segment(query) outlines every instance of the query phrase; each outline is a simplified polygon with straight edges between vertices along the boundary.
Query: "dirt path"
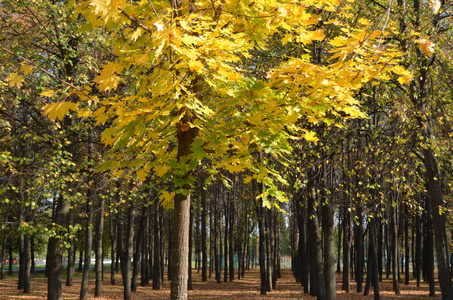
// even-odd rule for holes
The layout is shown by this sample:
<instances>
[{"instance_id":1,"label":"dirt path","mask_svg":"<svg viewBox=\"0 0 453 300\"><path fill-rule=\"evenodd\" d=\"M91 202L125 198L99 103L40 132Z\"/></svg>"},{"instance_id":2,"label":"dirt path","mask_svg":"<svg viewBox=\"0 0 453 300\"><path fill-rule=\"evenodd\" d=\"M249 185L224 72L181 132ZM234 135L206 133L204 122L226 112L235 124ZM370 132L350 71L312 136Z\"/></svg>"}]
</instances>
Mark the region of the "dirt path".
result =
<instances>
[{"instance_id":1,"label":"dirt path","mask_svg":"<svg viewBox=\"0 0 453 300\"><path fill-rule=\"evenodd\" d=\"M258 270L252 270L247 272L245 278L231 282L218 284L212 279L207 282L201 282L200 278L200 274L194 273L193 291L189 291L189 299L205 299L209 300L214 299L230 300L239 299L291 299L316 299L302 293L302 288L299 284L295 282L289 269L284 269L282 273L283 277L277 281L277 289L267 294L267 296L260 296L259 291L259 275ZM39 300L46 299L46 279L41 276L32 279L32 293L26 296L16 288L17 282L17 278L5 278L5 280L0 280L0 300L7 300L23 299L34 300ZM413 300L420 299L441 299L440 294L433 298L428 297L428 287L424 282L420 288L415 288L415 282L411 282L409 286L401 285L401 295L395 295L392 291L392 285L390 280L384 280L384 282L380 283L381 299L409 299ZM169 299L169 290L170 286L167 280L162 291L155 291L150 287L139 287L137 292L133 294L133 300L146 299L158 300L163 299ZM91 282L89 299L107 300L112 299L123 299L121 280L117 286L110 286L109 281L106 276L103 287L102 297L98 298L93 298L94 290L94 280ZM372 293L368 296L364 296L355 292L356 284L351 284L352 293L346 294L340 290L340 284L338 279L337 284L337 300L356 299L373 299ZM73 287L63 286L63 299L74 300L79 299L80 279L77 279Z\"/></svg>"}]
</instances>

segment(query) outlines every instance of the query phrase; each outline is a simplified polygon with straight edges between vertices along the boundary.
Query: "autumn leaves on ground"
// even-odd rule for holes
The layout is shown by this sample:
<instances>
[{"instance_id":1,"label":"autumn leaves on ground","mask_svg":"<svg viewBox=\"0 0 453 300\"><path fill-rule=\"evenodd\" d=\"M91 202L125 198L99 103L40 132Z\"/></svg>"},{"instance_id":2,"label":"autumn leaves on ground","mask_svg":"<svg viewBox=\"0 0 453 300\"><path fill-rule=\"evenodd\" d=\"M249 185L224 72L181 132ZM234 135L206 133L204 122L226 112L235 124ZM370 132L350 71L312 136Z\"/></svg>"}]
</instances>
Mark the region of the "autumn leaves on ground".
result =
<instances>
[{"instance_id":1,"label":"autumn leaves on ground","mask_svg":"<svg viewBox=\"0 0 453 300\"><path fill-rule=\"evenodd\" d=\"M267 299L316 299L304 293L300 284L296 283L290 269L282 269L282 278L278 279L276 289L264 296L260 296L259 289L259 269L253 269L245 273L245 278L231 282L217 284L213 278L205 282L201 282L200 276L195 270L193 273L193 290L189 291L189 299ZM45 299L47 283L45 278L41 275L37 275L32 280L32 290L31 294L25 295L22 291L17 289L17 277L6 277L5 280L0 281L0 287L1 299L25 299L32 300ZM385 274L383 281L379 283L381 299L441 299L440 295L438 291L436 297L428 297L428 287L426 283L422 283L420 288L416 287L415 281L411 281L409 285L401 285L401 294L397 295L392 291L392 284L391 279L385 279ZM89 299L97 299L101 300L114 299L123 299L123 288L120 279L115 286L110 285L108 280L104 280L102 291L102 296L99 298L94 298L94 280L90 281ZM158 291L154 290L149 286L145 287L138 287L137 292L132 294L132 299L169 299L170 287L169 281L165 281L163 290ZM373 293L367 296L355 292L355 283L351 282L351 293L348 294L341 290L341 282L337 276L337 299L341 300L350 299L373 299ZM76 278L74 286L68 287L63 285L63 299L68 300L79 299L80 285L81 280Z\"/></svg>"}]
</instances>

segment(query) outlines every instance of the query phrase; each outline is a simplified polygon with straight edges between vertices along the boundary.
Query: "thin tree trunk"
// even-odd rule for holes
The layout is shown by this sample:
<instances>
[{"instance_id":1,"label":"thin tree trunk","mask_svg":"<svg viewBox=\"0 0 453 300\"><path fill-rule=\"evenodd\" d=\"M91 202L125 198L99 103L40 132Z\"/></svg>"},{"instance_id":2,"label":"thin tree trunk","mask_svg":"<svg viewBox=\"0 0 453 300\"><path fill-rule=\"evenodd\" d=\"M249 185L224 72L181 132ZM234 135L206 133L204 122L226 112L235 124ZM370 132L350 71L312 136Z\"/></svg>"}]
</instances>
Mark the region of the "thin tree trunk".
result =
<instances>
[{"instance_id":1,"label":"thin tree trunk","mask_svg":"<svg viewBox=\"0 0 453 300\"><path fill-rule=\"evenodd\" d=\"M24 251L23 255L24 261L19 263L24 264L23 277L23 285L24 285L23 289L25 294L29 294L31 292L30 285L31 262L31 237L29 233L28 233L24 235L24 247L23 251Z\"/></svg>"},{"instance_id":2,"label":"thin tree trunk","mask_svg":"<svg viewBox=\"0 0 453 300\"><path fill-rule=\"evenodd\" d=\"M80 295L80 300L86 300L88 296L89 279L90 275L91 263L91 258L93 235L93 231L92 227L93 221L93 217L92 206L91 201L93 201L92 197L92 193L90 192L91 188L89 188L89 192L87 194L87 213L88 217L86 225L85 240L85 252L83 272L81 288Z\"/></svg>"},{"instance_id":3,"label":"thin tree trunk","mask_svg":"<svg viewBox=\"0 0 453 300\"><path fill-rule=\"evenodd\" d=\"M358 216L357 223L355 226L355 237L356 259L356 267L355 274L357 286L357 293L362 293L363 285L363 273L364 257L363 234L362 221L363 223L361 209L362 208L358 207L357 216Z\"/></svg>"},{"instance_id":4,"label":"thin tree trunk","mask_svg":"<svg viewBox=\"0 0 453 300\"><path fill-rule=\"evenodd\" d=\"M97 216L96 231L95 254L95 297L100 297L101 295L102 284L103 276L103 247L104 239L103 241L104 231L104 223L105 215L104 217L105 209L105 201L104 197L100 197L99 210Z\"/></svg>"},{"instance_id":5,"label":"thin tree trunk","mask_svg":"<svg viewBox=\"0 0 453 300\"><path fill-rule=\"evenodd\" d=\"M124 291L123 296L124 294L124 300L131 300L132 295L131 294L131 262L133 254L134 229L134 208L133 203L129 204L129 209L127 217L126 245L125 249L121 251L120 259L121 261L121 268L123 283Z\"/></svg>"},{"instance_id":6,"label":"thin tree trunk","mask_svg":"<svg viewBox=\"0 0 453 300\"><path fill-rule=\"evenodd\" d=\"M74 238L71 233L71 237L69 238L68 259L67 273L66 282L66 286L72 286L73 284L74 273L75 263L75 255L74 255L76 251ZM73 226L73 214L71 213L69 217L69 226Z\"/></svg>"},{"instance_id":7,"label":"thin tree trunk","mask_svg":"<svg viewBox=\"0 0 453 300\"><path fill-rule=\"evenodd\" d=\"M409 285L410 276L409 271L410 252L409 239L409 224L408 207L409 206L405 205L405 226L404 230L405 244L405 264L404 262L405 270L405 285Z\"/></svg>"},{"instance_id":8,"label":"thin tree trunk","mask_svg":"<svg viewBox=\"0 0 453 300\"><path fill-rule=\"evenodd\" d=\"M65 233L57 231L57 235L49 238L48 253L48 289L47 300L62 300L62 291L60 278L62 266L63 244L63 240L58 236L62 236ZM70 201L61 195L57 199L58 204L56 206L54 218L54 222L63 228L66 228L66 223L69 217L70 211Z\"/></svg>"},{"instance_id":9,"label":"thin tree trunk","mask_svg":"<svg viewBox=\"0 0 453 300\"><path fill-rule=\"evenodd\" d=\"M206 195L204 187L204 180L202 181L201 196L201 237L202 259L202 280L203 282L207 281L207 266L208 262L207 257L207 238L206 217L207 208L206 203Z\"/></svg>"},{"instance_id":10,"label":"thin tree trunk","mask_svg":"<svg viewBox=\"0 0 453 300\"><path fill-rule=\"evenodd\" d=\"M160 211L159 205L159 201L155 200L154 205L154 250L153 273L153 289L158 290L162 289L162 285L161 262L160 264L162 258L160 254L161 244L160 246L161 238L161 231L159 219Z\"/></svg>"},{"instance_id":11,"label":"thin tree trunk","mask_svg":"<svg viewBox=\"0 0 453 300\"><path fill-rule=\"evenodd\" d=\"M141 258L142 248L146 218L146 206L143 206L142 208L139 226L136 242L135 252L133 256L133 264L132 266L133 270L131 282L131 289L132 293L137 291L138 279L140 262Z\"/></svg>"},{"instance_id":12,"label":"thin tree trunk","mask_svg":"<svg viewBox=\"0 0 453 300\"><path fill-rule=\"evenodd\" d=\"M194 216L193 210L191 207L190 212L189 231L189 237L188 256L188 272L187 289L189 290L193 290L192 281L192 254L193 242L194 236L193 238Z\"/></svg>"},{"instance_id":13,"label":"thin tree trunk","mask_svg":"<svg viewBox=\"0 0 453 300\"><path fill-rule=\"evenodd\" d=\"M391 222L392 250L392 263L393 285L393 290L396 294L400 294L400 290L399 281L400 280L398 266L399 259L398 256L399 252L398 241L397 217L398 213L398 204L394 207L392 203L391 208ZM395 199L396 202L399 199Z\"/></svg>"},{"instance_id":14,"label":"thin tree trunk","mask_svg":"<svg viewBox=\"0 0 453 300\"><path fill-rule=\"evenodd\" d=\"M3 280L5 277L5 258L6 248L7 238L8 236L5 228L3 235L2 243L1 247L1 251L0 258L1 256L0 269L1 267L0 274L0 280Z\"/></svg>"}]
</instances>

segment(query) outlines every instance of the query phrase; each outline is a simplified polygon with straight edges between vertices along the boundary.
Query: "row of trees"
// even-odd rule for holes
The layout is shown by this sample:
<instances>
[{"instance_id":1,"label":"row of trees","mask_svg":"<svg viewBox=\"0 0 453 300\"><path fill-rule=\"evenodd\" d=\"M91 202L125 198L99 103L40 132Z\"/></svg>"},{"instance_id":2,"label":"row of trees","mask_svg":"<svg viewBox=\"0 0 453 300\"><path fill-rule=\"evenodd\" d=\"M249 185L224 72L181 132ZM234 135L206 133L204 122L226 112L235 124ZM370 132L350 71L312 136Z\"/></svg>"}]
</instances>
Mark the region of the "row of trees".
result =
<instances>
[{"instance_id":1,"label":"row of trees","mask_svg":"<svg viewBox=\"0 0 453 300\"><path fill-rule=\"evenodd\" d=\"M344 289L348 292L352 274L361 293L366 268L365 294L373 285L375 298L379 298L379 280L393 273L394 291L399 294L399 275L404 266L406 284L410 278L409 260L418 285L422 279L430 282L430 295L434 294L434 252L443 299L451 299L453 292L451 277L451 231L451 130L451 6L439 1L373 1L358 3L327 1L292 3L272 1L143 1L139 2L115 1L74 3L24 0L1 2L0 137L2 259L16 250L20 256L19 287L29 293L34 252L47 252L48 299L61 299L62 257L68 256L67 285L72 285L76 252L85 254L79 261L91 262L92 249L95 253L96 296L101 295L102 257L112 257L111 284L116 284L116 271L121 269L126 300L136 288L140 271L140 284L161 288L165 270L172 281L171 299L185 299L190 285L190 257L196 257L203 281L212 276L219 282L242 277L246 269L259 260L262 295L276 287L282 246L288 245L293 259L293 273L305 290L321 299L335 299L335 271L342 271ZM84 264L80 299L87 299L90 264Z\"/></svg>"}]
</instances>

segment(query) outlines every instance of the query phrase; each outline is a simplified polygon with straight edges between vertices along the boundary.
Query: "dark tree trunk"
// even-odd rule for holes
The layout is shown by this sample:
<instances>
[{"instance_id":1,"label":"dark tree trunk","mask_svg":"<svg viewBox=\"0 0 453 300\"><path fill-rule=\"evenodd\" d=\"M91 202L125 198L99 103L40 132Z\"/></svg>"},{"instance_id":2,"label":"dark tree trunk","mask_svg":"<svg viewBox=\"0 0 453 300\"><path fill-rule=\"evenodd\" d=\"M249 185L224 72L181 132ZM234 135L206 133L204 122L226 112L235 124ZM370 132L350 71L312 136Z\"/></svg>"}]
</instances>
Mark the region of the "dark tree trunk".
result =
<instances>
[{"instance_id":1,"label":"dark tree trunk","mask_svg":"<svg viewBox=\"0 0 453 300\"><path fill-rule=\"evenodd\" d=\"M173 228L172 217L171 219L172 212L169 212L169 216L168 233L168 249L167 274L168 280L172 281L172 257L173 255L171 254L173 250ZM161 251L164 247L163 242L162 243L161 247ZM163 241L163 237L162 235L162 242ZM161 257L164 258L163 254ZM163 272L163 267L162 269L162 274Z\"/></svg>"},{"instance_id":2,"label":"dark tree trunk","mask_svg":"<svg viewBox=\"0 0 453 300\"><path fill-rule=\"evenodd\" d=\"M191 205L190 213L189 230L189 236L188 255L188 272L187 289L189 290L193 290L192 281L192 257L193 239L194 215L193 209Z\"/></svg>"},{"instance_id":3,"label":"dark tree trunk","mask_svg":"<svg viewBox=\"0 0 453 300\"><path fill-rule=\"evenodd\" d=\"M266 267L265 268L266 261L265 232L264 223L265 213L265 209L263 206L261 200L258 205L258 215L259 237L259 256L260 276L261 286L260 290L260 294L262 295L266 295L267 290L267 286Z\"/></svg>"},{"instance_id":4,"label":"dark tree trunk","mask_svg":"<svg viewBox=\"0 0 453 300\"><path fill-rule=\"evenodd\" d=\"M442 196L442 190L440 176L437 163L432 148L423 149L424 163L426 170L428 196L428 200L431 204L432 218L435 235L436 254L439 282L443 300L447 300L453 299L453 285L448 263L448 245L449 245L446 233L446 214L441 212L445 205Z\"/></svg>"},{"instance_id":5,"label":"dark tree trunk","mask_svg":"<svg viewBox=\"0 0 453 300\"><path fill-rule=\"evenodd\" d=\"M132 265L133 270L131 282L131 290L132 292L136 292L137 290L139 270L140 262L141 258L144 233L146 221L146 211L147 207L143 206L142 208L139 226L136 242L135 252L133 256L133 267Z\"/></svg>"},{"instance_id":6,"label":"dark tree trunk","mask_svg":"<svg viewBox=\"0 0 453 300\"><path fill-rule=\"evenodd\" d=\"M369 223L369 243L368 258L367 277L365 290L364 295L369 295L370 285L372 285L374 289L374 299L376 300L380 299L379 287L378 272L378 267L377 269L378 263L376 241L376 222L375 217L372 217Z\"/></svg>"},{"instance_id":7,"label":"dark tree trunk","mask_svg":"<svg viewBox=\"0 0 453 300\"><path fill-rule=\"evenodd\" d=\"M415 256L414 261L415 259L414 277L416 278L417 286L418 287L420 287L421 277L422 266L421 255L422 242L421 233L421 218L419 212L416 216L415 221L415 232L416 236L415 247Z\"/></svg>"},{"instance_id":8,"label":"dark tree trunk","mask_svg":"<svg viewBox=\"0 0 453 300\"><path fill-rule=\"evenodd\" d=\"M83 258L83 252L84 254L83 250L80 250L79 252L79 256L78 271L79 272L81 273L83 270L84 259Z\"/></svg>"},{"instance_id":9,"label":"dark tree trunk","mask_svg":"<svg viewBox=\"0 0 453 300\"><path fill-rule=\"evenodd\" d=\"M346 205L344 209L343 230L343 270L342 285L342 289L346 291L346 293L350 293L350 264L349 257L350 259L351 239L351 214Z\"/></svg>"},{"instance_id":10,"label":"dark tree trunk","mask_svg":"<svg viewBox=\"0 0 453 300\"><path fill-rule=\"evenodd\" d=\"M334 213L331 200L327 200L329 201L322 206L322 219L324 242L324 271L325 293L325 297L322 299L331 300L336 299L336 290L335 267L335 254L334 231Z\"/></svg>"},{"instance_id":11,"label":"dark tree trunk","mask_svg":"<svg viewBox=\"0 0 453 300\"><path fill-rule=\"evenodd\" d=\"M435 290L434 267L434 249L433 224L431 206L430 200L426 199L425 204L425 209L426 221L425 232L426 236L425 241L423 262L425 266L424 265L424 270L423 274L426 280L429 284L429 296L435 296Z\"/></svg>"},{"instance_id":12,"label":"dark tree trunk","mask_svg":"<svg viewBox=\"0 0 453 300\"><path fill-rule=\"evenodd\" d=\"M233 281L234 279L235 270L234 265L234 231L235 215L234 194L234 190L231 191L232 196L229 200L229 204L228 202L229 208L229 248L229 281Z\"/></svg>"},{"instance_id":13,"label":"dark tree trunk","mask_svg":"<svg viewBox=\"0 0 453 300\"><path fill-rule=\"evenodd\" d=\"M400 285L399 287L400 276L398 266L399 259L398 254L399 254L398 237L398 225L397 221L398 211L398 204L397 203L395 207L391 206L391 221L392 253L392 263L393 285L393 290L396 294L400 294ZM396 198L395 201L399 201Z\"/></svg>"},{"instance_id":14,"label":"dark tree trunk","mask_svg":"<svg viewBox=\"0 0 453 300\"><path fill-rule=\"evenodd\" d=\"M29 233L25 234L24 235L24 242L23 255L24 261L19 263L24 264L23 277L23 285L24 285L23 289L25 294L27 294L31 292L30 286L31 260L31 237Z\"/></svg>"},{"instance_id":15,"label":"dark tree trunk","mask_svg":"<svg viewBox=\"0 0 453 300\"><path fill-rule=\"evenodd\" d=\"M57 235L49 238L48 253L48 289L47 300L62 300L62 291L60 278L62 266L63 244L62 239L57 237L65 234L62 232L57 232ZM60 195L58 198L58 203L56 206L54 218L54 222L64 228L66 227L66 223L69 217L70 211L70 203L67 199Z\"/></svg>"},{"instance_id":16,"label":"dark tree trunk","mask_svg":"<svg viewBox=\"0 0 453 300\"><path fill-rule=\"evenodd\" d=\"M161 236L162 229L160 227L159 217L160 215L159 201L155 200L154 205L154 247L153 270L153 289L158 290L162 289L162 285L161 262L162 258L160 254L161 254L161 246L160 244L162 239Z\"/></svg>"},{"instance_id":17,"label":"dark tree trunk","mask_svg":"<svg viewBox=\"0 0 453 300\"><path fill-rule=\"evenodd\" d=\"M409 224L408 207L409 206L405 205L405 226L404 230L405 246L405 261L404 265L405 269L405 285L409 285L410 278L409 269L410 254L409 237Z\"/></svg>"},{"instance_id":18,"label":"dark tree trunk","mask_svg":"<svg viewBox=\"0 0 453 300\"><path fill-rule=\"evenodd\" d=\"M117 259L116 255L117 253L118 230L117 224L117 221L118 215L115 213L113 211L110 217L110 229L111 251L110 253L111 257L111 264L110 277L110 281L111 285L115 285L116 283L116 276L115 278L116 272L115 263ZM119 195L119 191L115 197L118 201Z\"/></svg>"},{"instance_id":19,"label":"dark tree trunk","mask_svg":"<svg viewBox=\"0 0 453 300\"><path fill-rule=\"evenodd\" d=\"M103 240L104 234L104 223L105 215L104 217L105 209L105 201L104 197L100 197L99 210L97 216L96 231L95 254L95 297L100 297L101 293L103 277L103 248L104 238Z\"/></svg>"},{"instance_id":20,"label":"dark tree trunk","mask_svg":"<svg viewBox=\"0 0 453 300\"><path fill-rule=\"evenodd\" d=\"M18 239L18 243L19 261L18 283L18 289L24 289L24 280L25 270L24 243L24 233L20 232ZM24 211L23 207L20 207L19 218L19 223L21 224L25 221L24 216Z\"/></svg>"},{"instance_id":21,"label":"dark tree trunk","mask_svg":"<svg viewBox=\"0 0 453 300\"><path fill-rule=\"evenodd\" d=\"M364 255L363 236L362 221L363 223L361 209L362 208L358 207L357 217L358 215L357 223L355 226L355 244L356 256L355 277L357 285L357 293L362 293L363 285L363 277Z\"/></svg>"},{"instance_id":22,"label":"dark tree trunk","mask_svg":"<svg viewBox=\"0 0 453 300\"><path fill-rule=\"evenodd\" d=\"M325 299L326 294L325 291L324 273L322 259L322 239L320 230L318 214L319 214L315 207L315 197L320 196L314 191L312 186L309 186L308 191L308 213L312 215L310 215L308 224L309 228L309 240L313 241L310 247L312 250L313 257L310 265L313 265L313 273L310 271L315 281L316 288L310 291L312 295L317 297L318 300Z\"/></svg>"},{"instance_id":23,"label":"dark tree trunk","mask_svg":"<svg viewBox=\"0 0 453 300\"><path fill-rule=\"evenodd\" d=\"M80 293L80 300L86 300L88 297L89 280L90 276L92 244L93 240L93 227L92 229L93 221L93 210L92 205L93 197L92 188L90 187L87 193L87 211L88 218L86 223L85 242L85 252L83 272L81 288Z\"/></svg>"},{"instance_id":24,"label":"dark tree trunk","mask_svg":"<svg viewBox=\"0 0 453 300\"><path fill-rule=\"evenodd\" d=\"M228 281L228 257L229 251L228 253L228 248L229 242L228 244L229 232L229 217L228 202L227 200L224 204L225 229L224 230L224 267L223 272L224 270L224 276L223 281L226 282Z\"/></svg>"},{"instance_id":25,"label":"dark tree trunk","mask_svg":"<svg viewBox=\"0 0 453 300\"><path fill-rule=\"evenodd\" d=\"M145 209L145 221L144 234L142 246L142 256L141 265L140 272L141 270L140 286L144 287L149 285L150 276L149 271L152 266L150 266L150 263L152 255L152 251L150 251L151 246L150 242L151 238L150 221L150 205L147 205Z\"/></svg>"},{"instance_id":26,"label":"dark tree trunk","mask_svg":"<svg viewBox=\"0 0 453 300\"><path fill-rule=\"evenodd\" d=\"M74 237L71 236L69 239L68 258L67 274L66 281L66 286L72 286L73 284L74 273L75 263L75 251L76 253ZM73 226L73 215L71 212L69 220L69 226Z\"/></svg>"},{"instance_id":27,"label":"dark tree trunk","mask_svg":"<svg viewBox=\"0 0 453 300\"><path fill-rule=\"evenodd\" d=\"M207 210L206 201L206 195L204 187L204 179L202 183L201 194L201 239L202 261L202 280L203 282L207 281L207 266L208 262L207 257L207 237L206 214Z\"/></svg>"},{"instance_id":28,"label":"dark tree trunk","mask_svg":"<svg viewBox=\"0 0 453 300\"><path fill-rule=\"evenodd\" d=\"M127 222L126 237L125 241L126 241L125 249L122 249L120 257L121 263L121 269L123 282L124 292L124 300L131 300L132 295L131 294L131 262L133 254L134 229L134 208L133 203L129 204L129 208L127 216ZM119 247L123 247L119 245Z\"/></svg>"},{"instance_id":29,"label":"dark tree trunk","mask_svg":"<svg viewBox=\"0 0 453 300\"><path fill-rule=\"evenodd\" d=\"M1 257L0 268L0 280L3 280L5 277L5 258L6 248L7 238L8 236L5 228L3 235L0 257ZM11 261L11 258L10 259Z\"/></svg>"},{"instance_id":30,"label":"dark tree trunk","mask_svg":"<svg viewBox=\"0 0 453 300\"><path fill-rule=\"evenodd\" d=\"M300 216L298 221L299 231L298 259L298 264L300 265L299 269L301 279L301 283L304 288L304 293L309 293L309 269L307 264L308 260L307 243L307 232L306 228L307 220L307 207L303 196L300 196L298 204L299 204L298 210L300 211Z\"/></svg>"}]
</instances>

